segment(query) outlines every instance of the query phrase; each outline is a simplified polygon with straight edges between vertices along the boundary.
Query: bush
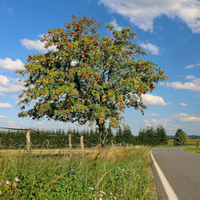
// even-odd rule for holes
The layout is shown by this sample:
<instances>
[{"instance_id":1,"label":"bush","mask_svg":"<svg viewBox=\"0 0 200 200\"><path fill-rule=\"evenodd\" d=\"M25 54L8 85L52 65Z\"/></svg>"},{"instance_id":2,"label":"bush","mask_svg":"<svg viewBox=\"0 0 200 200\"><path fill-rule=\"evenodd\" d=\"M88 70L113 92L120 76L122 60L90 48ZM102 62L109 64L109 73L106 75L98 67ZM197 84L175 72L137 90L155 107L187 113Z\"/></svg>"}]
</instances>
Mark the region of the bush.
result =
<instances>
[{"instance_id":1,"label":"bush","mask_svg":"<svg viewBox=\"0 0 200 200\"><path fill-rule=\"evenodd\" d=\"M174 145L185 145L187 142L187 135L182 129L178 129L175 135L174 140Z\"/></svg>"}]
</instances>

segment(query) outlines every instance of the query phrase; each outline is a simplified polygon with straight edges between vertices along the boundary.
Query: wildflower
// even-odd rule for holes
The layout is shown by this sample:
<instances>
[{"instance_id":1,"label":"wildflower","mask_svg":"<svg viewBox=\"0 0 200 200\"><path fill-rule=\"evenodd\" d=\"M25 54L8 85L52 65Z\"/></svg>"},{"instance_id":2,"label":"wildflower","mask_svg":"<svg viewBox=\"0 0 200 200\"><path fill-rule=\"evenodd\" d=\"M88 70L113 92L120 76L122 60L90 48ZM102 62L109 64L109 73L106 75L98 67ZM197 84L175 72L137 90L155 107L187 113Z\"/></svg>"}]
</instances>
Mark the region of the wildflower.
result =
<instances>
[{"instance_id":1,"label":"wildflower","mask_svg":"<svg viewBox=\"0 0 200 200\"><path fill-rule=\"evenodd\" d=\"M89 189L94 190L94 188L90 187L89 188Z\"/></svg>"},{"instance_id":2,"label":"wildflower","mask_svg":"<svg viewBox=\"0 0 200 200\"><path fill-rule=\"evenodd\" d=\"M6 180L6 190L10 189L9 188L10 181L8 180Z\"/></svg>"},{"instance_id":3,"label":"wildflower","mask_svg":"<svg viewBox=\"0 0 200 200\"><path fill-rule=\"evenodd\" d=\"M99 192L103 194L106 195L106 193L102 191Z\"/></svg>"},{"instance_id":4,"label":"wildflower","mask_svg":"<svg viewBox=\"0 0 200 200\"><path fill-rule=\"evenodd\" d=\"M1 197L2 193L0 190L0 195Z\"/></svg>"},{"instance_id":5,"label":"wildflower","mask_svg":"<svg viewBox=\"0 0 200 200\"><path fill-rule=\"evenodd\" d=\"M20 180L17 176L14 180L15 180L13 184L12 185L13 188L16 188L17 182L21 181Z\"/></svg>"}]
</instances>

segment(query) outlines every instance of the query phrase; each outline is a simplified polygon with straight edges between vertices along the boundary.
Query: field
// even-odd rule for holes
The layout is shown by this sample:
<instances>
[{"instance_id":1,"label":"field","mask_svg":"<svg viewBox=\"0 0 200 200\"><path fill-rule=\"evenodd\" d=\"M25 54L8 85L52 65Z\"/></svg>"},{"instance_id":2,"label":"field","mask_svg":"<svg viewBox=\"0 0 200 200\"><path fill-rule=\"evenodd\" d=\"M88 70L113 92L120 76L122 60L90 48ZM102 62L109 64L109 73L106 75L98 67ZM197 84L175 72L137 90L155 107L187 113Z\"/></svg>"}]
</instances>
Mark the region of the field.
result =
<instances>
[{"instance_id":1,"label":"field","mask_svg":"<svg viewBox=\"0 0 200 200\"><path fill-rule=\"evenodd\" d=\"M200 138L196 139L190 138L188 138L186 146L190 146L195 145L196 147L197 143L198 141L200 144ZM168 141L168 145L172 145L173 146L174 145L173 141L175 140L171 139Z\"/></svg>"},{"instance_id":2,"label":"field","mask_svg":"<svg viewBox=\"0 0 200 200\"><path fill-rule=\"evenodd\" d=\"M1 160L0 165L0 198L5 199L87 199L124 199L153 199L152 194L152 178L149 172L150 163L149 162L149 153L150 147L134 147L128 148L112 147L108 147L103 149L95 149L89 150L83 158L79 152L75 152L73 157L69 159L68 152L60 150L50 150L34 151L30 154L26 154L26 152L21 150L10 150L4 151L0 150L0 156Z\"/></svg>"}]
</instances>

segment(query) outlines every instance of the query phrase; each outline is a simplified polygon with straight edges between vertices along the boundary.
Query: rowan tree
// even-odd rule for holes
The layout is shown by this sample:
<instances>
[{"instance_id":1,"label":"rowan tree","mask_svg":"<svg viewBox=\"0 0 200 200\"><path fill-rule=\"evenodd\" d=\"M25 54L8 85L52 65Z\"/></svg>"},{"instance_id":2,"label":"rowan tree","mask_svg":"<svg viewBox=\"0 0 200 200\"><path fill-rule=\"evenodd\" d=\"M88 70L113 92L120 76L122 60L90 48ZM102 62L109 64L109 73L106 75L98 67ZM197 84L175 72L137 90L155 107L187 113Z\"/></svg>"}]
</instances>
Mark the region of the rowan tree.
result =
<instances>
[{"instance_id":1,"label":"rowan tree","mask_svg":"<svg viewBox=\"0 0 200 200\"><path fill-rule=\"evenodd\" d=\"M37 120L44 118L65 122L77 122L82 125L88 122L91 127L95 122L99 129L100 146L104 146L104 139L105 125L108 121L113 128L117 128L123 120L122 114L126 107L133 107L136 109L140 109L142 113L146 107L142 102L142 94L153 91L156 82L167 78L163 71L154 64L148 60L144 61L140 56L147 55L142 51L140 47L132 42L136 34L129 28L123 28L119 31L115 30L114 26L110 24L105 24L109 36L102 36L96 32L100 26L104 25L93 18L90 19L85 16L79 19L72 14L72 21L64 24L64 28L57 28L49 29L47 34L41 40L48 51L47 53L29 55L23 70L17 71L25 82L25 90L19 95L20 101L18 105L21 105L21 112L17 115L20 117L29 117ZM34 106L27 110L25 107L35 100ZM53 45L57 50L50 50Z\"/></svg>"}]
</instances>

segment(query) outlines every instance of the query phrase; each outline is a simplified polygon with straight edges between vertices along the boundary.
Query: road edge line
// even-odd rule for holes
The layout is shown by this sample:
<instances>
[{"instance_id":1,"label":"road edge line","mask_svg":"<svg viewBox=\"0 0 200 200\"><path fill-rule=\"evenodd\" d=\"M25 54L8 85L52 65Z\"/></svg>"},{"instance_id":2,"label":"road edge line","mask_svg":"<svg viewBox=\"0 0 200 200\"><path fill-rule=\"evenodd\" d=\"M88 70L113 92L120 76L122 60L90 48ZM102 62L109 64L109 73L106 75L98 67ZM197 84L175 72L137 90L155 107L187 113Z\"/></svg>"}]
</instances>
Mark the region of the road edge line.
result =
<instances>
[{"instance_id":1,"label":"road edge line","mask_svg":"<svg viewBox=\"0 0 200 200\"><path fill-rule=\"evenodd\" d=\"M152 150L150 150L150 154L153 161L153 163L156 169L162 183L165 191L167 195L169 200L178 200L178 198L170 185L162 171L154 158L153 153L152 155Z\"/></svg>"}]
</instances>

